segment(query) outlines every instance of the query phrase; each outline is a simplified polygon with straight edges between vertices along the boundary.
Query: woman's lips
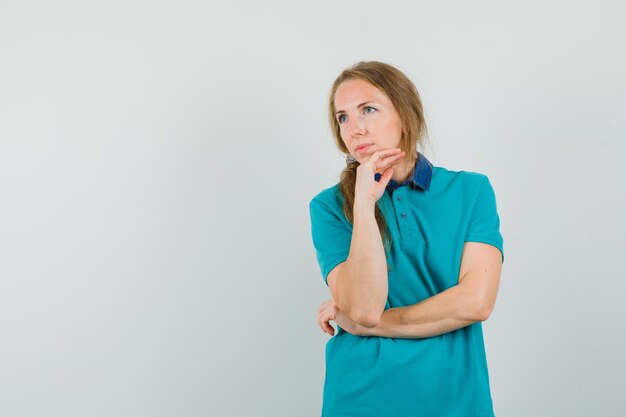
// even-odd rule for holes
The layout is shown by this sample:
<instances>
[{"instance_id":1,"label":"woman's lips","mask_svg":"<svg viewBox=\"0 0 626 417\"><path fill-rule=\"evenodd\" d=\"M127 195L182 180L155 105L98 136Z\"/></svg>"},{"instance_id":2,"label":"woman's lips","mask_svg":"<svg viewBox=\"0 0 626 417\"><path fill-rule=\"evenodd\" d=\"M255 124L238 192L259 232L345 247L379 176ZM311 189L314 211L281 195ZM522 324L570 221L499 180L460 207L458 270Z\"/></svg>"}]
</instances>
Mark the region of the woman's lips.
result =
<instances>
[{"instance_id":1,"label":"woman's lips","mask_svg":"<svg viewBox=\"0 0 626 417\"><path fill-rule=\"evenodd\" d=\"M359 153L363 153L367 151L373 144L370 144L363 146L357 149L358 154Z\"/></svg>"}]
</instances>

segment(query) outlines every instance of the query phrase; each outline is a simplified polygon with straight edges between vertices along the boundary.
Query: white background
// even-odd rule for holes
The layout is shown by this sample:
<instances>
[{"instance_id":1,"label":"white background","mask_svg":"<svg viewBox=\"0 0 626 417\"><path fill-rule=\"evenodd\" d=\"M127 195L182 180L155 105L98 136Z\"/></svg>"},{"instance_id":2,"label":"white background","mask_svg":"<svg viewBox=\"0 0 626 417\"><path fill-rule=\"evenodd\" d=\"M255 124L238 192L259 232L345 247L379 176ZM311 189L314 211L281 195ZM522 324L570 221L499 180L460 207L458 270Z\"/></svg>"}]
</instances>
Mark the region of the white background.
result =
<instances>
[{"instance_id":1,"label":"white background","mask_svg":"<svg viewBox=\"0 0 626 417\"><path fill-rule=\"evenodd\" d=\"M214 3L197 1L37 2L0 1L0 416L178 416L320 416L326 336L316 324L316 309L329 295L316 262L310 234L308 203L317 192L336 183L344 161L333 144L326 116L326 99L331 83L342 69L360 60L378 60L397 66L414 81L423 98L432 146L424 153L436 166L486 173L495 189L504 240L505 262L496 308L483 328L496 416L625 416L623 397L624 353L624 162L626 126L626 34L623 3L617 1L575 2L536 1L298 2L279 1Z\"/></svg>"}]
</instances>

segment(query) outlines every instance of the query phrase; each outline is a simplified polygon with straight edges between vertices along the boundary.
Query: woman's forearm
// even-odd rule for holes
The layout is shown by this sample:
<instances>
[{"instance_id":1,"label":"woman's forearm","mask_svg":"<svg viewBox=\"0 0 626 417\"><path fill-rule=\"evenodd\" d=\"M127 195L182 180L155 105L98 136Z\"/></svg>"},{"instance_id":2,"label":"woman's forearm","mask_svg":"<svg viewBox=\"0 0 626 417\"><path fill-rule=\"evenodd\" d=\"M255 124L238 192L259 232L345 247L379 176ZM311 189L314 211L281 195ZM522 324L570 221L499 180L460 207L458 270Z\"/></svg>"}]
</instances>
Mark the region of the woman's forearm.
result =
<instances>
[{"instance_id":1,"label":"woman's forearm","mask_svg":"<svg viewBox=\"0 0 626 417\"><path fill-rule=\"evenodd\" d=\"M337 306L358 324L368 328L375 326L379 321L385 306L388 293L388 286L387 263L382 238L375 217L375 201L354 199L354 216L352 237L349 255L337 280Z\"/></svg>"},{"instance_id":2,"label":"woman's forearm","mask_svg":"<svg viewBox=\"0 0 626 417\"><path fill-rule=\"evenodd\" d=\"M478 303L470 288L466 288L462 285L456 285L444 291L413 305L385 310L378 325L372 328L358 327L358 334L362 336L376 336L400 338L425 338L439 335L453 331L484 319Z\"/></svg>"}]
</instances>

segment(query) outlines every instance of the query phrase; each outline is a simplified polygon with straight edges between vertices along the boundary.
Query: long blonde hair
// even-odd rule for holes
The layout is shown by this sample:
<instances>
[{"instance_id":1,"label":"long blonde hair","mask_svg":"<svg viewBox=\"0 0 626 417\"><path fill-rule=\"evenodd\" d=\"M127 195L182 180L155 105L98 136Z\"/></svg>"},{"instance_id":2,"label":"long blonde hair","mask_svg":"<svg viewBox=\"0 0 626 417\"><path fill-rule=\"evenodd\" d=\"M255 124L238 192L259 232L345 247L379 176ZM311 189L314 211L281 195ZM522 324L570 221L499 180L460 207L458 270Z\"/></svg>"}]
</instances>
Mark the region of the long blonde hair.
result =
<instances>
[{"instance_id":1,"label":"long blonde hair","mask_svg":"<svg viewBox=\"0 0 626 417\"><path fill-rule=\"evenodd\" d=\"M388 64L376 61L361 61L342 71L333 83L329 96L328 107L330 124L336 144L342 153L350 154L340 135L340 126L336 118L336 110L334 101L336 92L340 84L346 80L359 79L367 81L384 93L390 100L399 114L402 126L400 147L411 160L415 162L418 156L418 144L423 148L428 135L421 99L415 86L407 76L396 68ZM349 222L353 224L353 209L358 161L351 162L347 161L347 165L340 174L340 189L344 198L343 211ZM386 251L390 248L391 238L387 224L380 208L381 199L378 199L375 210L375 216Z\"/></svg>"}]
</instances>

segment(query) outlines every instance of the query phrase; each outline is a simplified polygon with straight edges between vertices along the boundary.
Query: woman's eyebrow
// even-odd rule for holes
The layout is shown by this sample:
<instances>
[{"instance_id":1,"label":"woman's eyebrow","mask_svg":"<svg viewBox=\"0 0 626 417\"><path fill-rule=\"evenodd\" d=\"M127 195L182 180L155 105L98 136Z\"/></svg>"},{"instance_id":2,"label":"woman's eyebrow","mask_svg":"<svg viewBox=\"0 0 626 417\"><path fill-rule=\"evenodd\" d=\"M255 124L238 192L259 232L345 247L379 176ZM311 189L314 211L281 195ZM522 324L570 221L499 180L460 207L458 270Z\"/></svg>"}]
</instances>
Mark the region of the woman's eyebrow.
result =
<instances>
[{"instance_id":1,"label":"woman's eyebrow","mask_svg":"<svg viewBox=\"0 0 626 417\"><path fill-rule=\"evenodd\" d=\"M370 103L374 103L374 102L370 100L371 101L367 101L362 103L357 106L357 108L359 108L365 105ZM340 113L346 112L344 110L340 110L336 112L336 115Z\"/></svg>"}]
</instances>

